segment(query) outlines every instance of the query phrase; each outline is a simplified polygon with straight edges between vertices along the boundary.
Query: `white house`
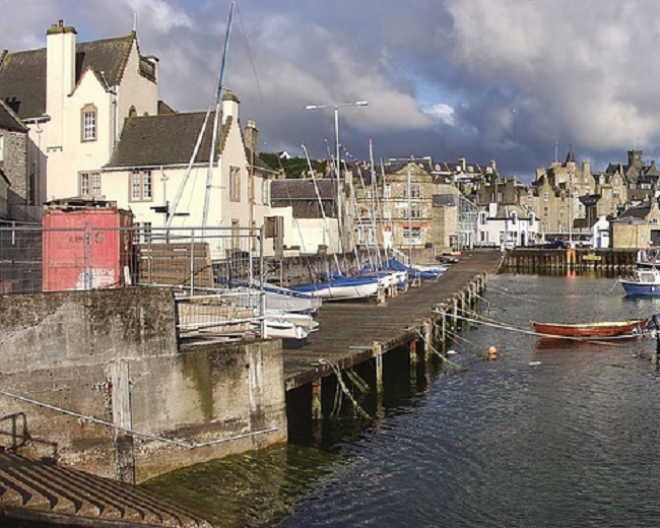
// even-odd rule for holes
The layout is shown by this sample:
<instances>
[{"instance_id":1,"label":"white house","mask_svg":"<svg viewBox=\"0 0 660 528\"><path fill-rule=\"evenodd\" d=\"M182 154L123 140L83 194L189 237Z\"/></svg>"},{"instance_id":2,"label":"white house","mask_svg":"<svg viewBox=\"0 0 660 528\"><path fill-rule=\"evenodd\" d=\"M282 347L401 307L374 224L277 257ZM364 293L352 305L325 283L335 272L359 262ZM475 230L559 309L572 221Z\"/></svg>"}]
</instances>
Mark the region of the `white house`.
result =
<instances>
[{"instance_id":1,"label":"white house","mask_svg":"<svg viewBox=\"0 0 660 528\"><path fill-rule=\"evenodd\" d=\"M33 203L76 197L100 198L115 201L119 207L131 209L137 221L155 227L198 227L260 228L269 214L269 187L275 173L266 168L256 154L258 133L253 122L249 122L244 133L251 143L247 146L239 120L239 100L233 93L223 95L216 145L210 148L215 111L179 114L158 100L158 59L141 55L136 33L122 37L78 44L76 29L61 22L47 30L46 49L0 54L0 97L29 126L30 160L34 182ZM192 156L206 119L206 125L197 154ZM270 241L265 247L266 254L273 253Z\"/></svg>"},{"instance_id":2,"label":"white house","mask_svg":"<svg viewBox=\"0 0 660 528\"><path fill-rule=\"evenodd\" d=\"M33 180L33 203L38 205L48 200L81 195L102 196L105 192L100 170L108 160L115 146L125 119L131 115L155 115L158 109L157 79L158 73L158 59L141 55L136 33L122 37L78 44L76 29L61 21L47 30L46 48L28 51L0 54L0 96L29 127L31 173Z\"/></svg>"},{"instance_id":3,"label":"white house","mask_svg":"<svg viewBox=\"0 0 660 528\"><path fill-rule=\"evenodd\" d=\"M601 215L596 223L592 227L592 248L610 248L610 223L607 219L606 215Z\"/></svg>"},{"instance_id":4,"label":"white house","mask_svg":"<svg viewBox=\"0 0 660 528\"><path fill-rule=\"evenodd\" d=\"M521 246L525 246L535 243L539 234L539 221L535 214L523 206L513 205L500 205L491 202L488 207L480 209L477 219L477 246L498 246L502 248Z\"/></svg>"}]
</instances>

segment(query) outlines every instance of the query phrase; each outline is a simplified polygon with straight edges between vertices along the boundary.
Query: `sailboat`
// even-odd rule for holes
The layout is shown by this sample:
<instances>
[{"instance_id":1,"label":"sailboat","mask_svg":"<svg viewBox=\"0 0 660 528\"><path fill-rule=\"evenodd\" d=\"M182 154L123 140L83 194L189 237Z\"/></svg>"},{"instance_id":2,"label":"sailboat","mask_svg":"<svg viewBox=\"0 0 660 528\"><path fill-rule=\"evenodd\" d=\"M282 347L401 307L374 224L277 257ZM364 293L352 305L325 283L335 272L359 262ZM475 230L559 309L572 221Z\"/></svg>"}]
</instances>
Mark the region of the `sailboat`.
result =
<instances>
[{"instance_id":1,"label":"sailboat","mask_svg":"<svg viewBox=\"0 0 660 528\"><path fill-rule=\"evenodd\" d=\"M326 274L320 274L318 281L302 285L290 286L292 290L308 294L329 301L363 299L368 299L376 296L382 286L378 277L346 276L340 272L339 261L335 251L333 254L336 271ZM306 147L302 145L307 161L319 206L325 229L329 239L333 238L327 224L327 219L314 172Z\"/></svg>"}]
</instances>

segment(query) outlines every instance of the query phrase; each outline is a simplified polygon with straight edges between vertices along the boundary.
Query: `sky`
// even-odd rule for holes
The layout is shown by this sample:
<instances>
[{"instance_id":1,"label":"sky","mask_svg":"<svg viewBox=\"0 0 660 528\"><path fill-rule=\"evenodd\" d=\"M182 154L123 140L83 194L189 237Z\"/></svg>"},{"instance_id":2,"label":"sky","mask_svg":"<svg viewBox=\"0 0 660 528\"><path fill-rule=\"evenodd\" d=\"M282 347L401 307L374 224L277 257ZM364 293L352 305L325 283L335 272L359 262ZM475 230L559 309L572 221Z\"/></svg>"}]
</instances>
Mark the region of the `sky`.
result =
<instances>
[{"instance_id":1,"label":"sky","mask_svg":"<svg viewBox=\"0 0 660 528\"><path fill-rule=\"evenodd\" d=\"M646 164L660 156L660 1L643 0L237 0L222 87L239 96L242 126L251 118L259 128L259 151L304 155L303 144L313 158L328 158L335 147L335 105L337 109L342 156L346 159L369 159L371 144L374 160L431 156L434 160L453 162L462 157L474 163L496 162L499 173L530 183L537 169L565 159L570 147L579 163L589 159L593 171L604 171L609 163L626 163L628 149L643 149ZM136 26L141 54L158 56L160 71L159 97L179 112L206 111L215 97L231 1L225 0L0 0L0 49L20 51L45 47L45 31L60 20L76 28L79 42L128 35ZM307 110L306 105L328 105L325 109ZM368 101L368 106L354 106L357 101Z\"/></svg>"}]
</instances>

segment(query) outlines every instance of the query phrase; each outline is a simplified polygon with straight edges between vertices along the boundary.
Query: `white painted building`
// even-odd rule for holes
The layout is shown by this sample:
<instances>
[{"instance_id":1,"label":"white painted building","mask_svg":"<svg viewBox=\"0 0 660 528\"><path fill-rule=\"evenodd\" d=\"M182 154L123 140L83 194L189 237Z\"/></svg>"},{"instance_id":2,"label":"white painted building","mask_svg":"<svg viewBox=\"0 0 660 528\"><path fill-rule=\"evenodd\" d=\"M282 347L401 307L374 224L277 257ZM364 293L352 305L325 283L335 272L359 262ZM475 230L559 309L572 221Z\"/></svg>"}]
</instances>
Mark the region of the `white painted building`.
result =
<instances>
[{"instance_id":1,"label":"white painted building","mask_svg":"<svg viewBox=\"0 0 660 528\"><path fill-rule=\"evenodd\" d=\"M491 202L487 208L483 208L479 211L477 219L477 239L476 246L494 246L504 248L527 246L537 242L539 234L539 221L535 214L522 206L512 205L500 205Z\"/></svg>"}]
</instances>

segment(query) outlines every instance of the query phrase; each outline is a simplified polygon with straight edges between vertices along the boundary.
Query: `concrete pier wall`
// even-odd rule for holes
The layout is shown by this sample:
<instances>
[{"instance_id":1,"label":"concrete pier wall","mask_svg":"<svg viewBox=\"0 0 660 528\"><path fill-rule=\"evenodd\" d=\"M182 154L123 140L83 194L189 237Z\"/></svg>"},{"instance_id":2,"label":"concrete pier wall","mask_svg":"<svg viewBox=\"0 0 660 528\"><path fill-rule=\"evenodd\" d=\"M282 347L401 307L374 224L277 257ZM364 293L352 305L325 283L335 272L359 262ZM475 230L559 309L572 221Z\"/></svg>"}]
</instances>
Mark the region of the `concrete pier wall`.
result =
<instances>
[{"instance_id":1,"label":"concrete pier wall","mask_svg":"<svg viewBox=\"0 0 660 528\"><path fill-rule=\"evenodd\" d=\"M202 461L286 441L286 417L281 345L278 340L230 346L215 344L179 351L176 338L174 298L168 290L130 288L113 290L0 296L0 445L27 457L47 459L103 476L139 482L158 474Z\"/></svg>"}]
</instances>

